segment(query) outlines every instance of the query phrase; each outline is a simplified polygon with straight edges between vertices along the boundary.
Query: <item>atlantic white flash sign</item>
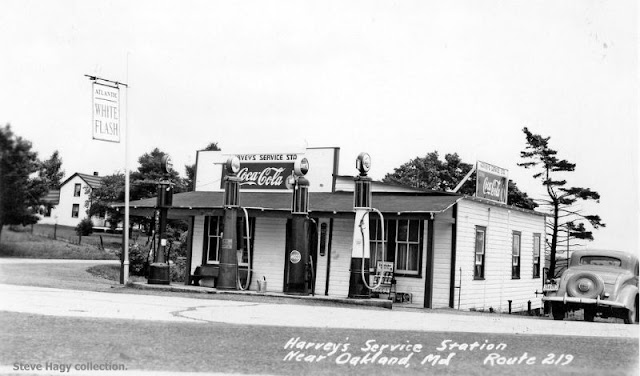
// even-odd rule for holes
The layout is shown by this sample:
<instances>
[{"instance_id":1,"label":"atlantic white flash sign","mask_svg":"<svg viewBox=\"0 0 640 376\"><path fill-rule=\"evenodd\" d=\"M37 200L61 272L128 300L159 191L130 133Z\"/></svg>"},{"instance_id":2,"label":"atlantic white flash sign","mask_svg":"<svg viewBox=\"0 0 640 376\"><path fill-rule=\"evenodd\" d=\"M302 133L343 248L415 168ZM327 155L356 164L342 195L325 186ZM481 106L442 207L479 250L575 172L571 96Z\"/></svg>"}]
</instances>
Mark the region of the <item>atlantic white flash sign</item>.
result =
<instances>
[{"instance_id":1,"label":"atlantic white flash sign","mask_svg":"<svg viewBox=\"0 0 640 376\"><path fill-rule=\"evenodd\" d=\"M93 139L115 142L120 142L121 127L120 126L119 88L93 82L92 88L92 111L93 115L92 120L92 131Z\"/></svg>"}]
</instances>

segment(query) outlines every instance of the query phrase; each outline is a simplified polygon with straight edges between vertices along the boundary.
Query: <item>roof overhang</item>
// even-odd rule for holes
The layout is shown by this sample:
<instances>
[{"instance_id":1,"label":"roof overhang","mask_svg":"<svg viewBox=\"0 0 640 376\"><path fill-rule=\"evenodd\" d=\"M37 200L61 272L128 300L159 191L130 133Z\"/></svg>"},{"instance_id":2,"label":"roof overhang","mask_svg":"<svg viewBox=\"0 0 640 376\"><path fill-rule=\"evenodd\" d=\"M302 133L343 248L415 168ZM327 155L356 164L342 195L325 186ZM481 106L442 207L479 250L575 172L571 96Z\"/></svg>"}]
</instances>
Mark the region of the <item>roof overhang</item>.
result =
<instances>
[{"instance_id":1,"label":"roof overhang","mask_svg":"<svg viewBox=\"0 0 640 376\"><path fill-rule=\"evenodd\" d=\"M445 212L463 197L449 194L443 195L437 195L421 193L373 193L372 200L372 206L386 215L416 216L420 217ZM187 217L197 215L216 215L223 212L223 192L192 191L174 194L171 207L169 213L170 217ZM262 213L261 216L291 216L292 192L280 192L276 193L262 192L240 192L240 205L252 213ZM354 212L353 201L353 193L347 192L330 193L326 192L310 192L309 197L309 215L352 216ZM157 198L150 198L130 202L129 206L131 215L138 216L151 216L157 208ZM123 208L125 203L111 205L116 208Z\"/></svg>"}]
</instances>

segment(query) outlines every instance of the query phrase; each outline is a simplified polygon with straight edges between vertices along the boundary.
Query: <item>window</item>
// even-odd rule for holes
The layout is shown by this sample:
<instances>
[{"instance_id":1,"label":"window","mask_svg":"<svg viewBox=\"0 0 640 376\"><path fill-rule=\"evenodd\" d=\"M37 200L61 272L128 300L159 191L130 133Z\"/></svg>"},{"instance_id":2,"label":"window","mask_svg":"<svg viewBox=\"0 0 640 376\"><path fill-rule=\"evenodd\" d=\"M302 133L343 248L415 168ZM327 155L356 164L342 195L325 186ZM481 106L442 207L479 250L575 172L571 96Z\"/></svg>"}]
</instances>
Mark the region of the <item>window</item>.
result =
<instances>
[{"instance_id":1,"label":"window","mask_svg":"<svg viewBox=\"0 0 640 376\"><path fill-rule=\"evenodd\" d=\"M580 265L593 265L613 267L621 267L622 263L620 259L614 257L604 256L585 256L580 258Z\"/></svg>"},{"instance_id":2,"label":"window","mask_svg":"<svg viewBox=\"0 0 640 376\"><path fill-rule=\"evenodd\" d=\"M74 187L74 197L80 197L81 189L81 184L75 184Z\"/></svg>"},{"instance_id":3,"label":"window","mask_svg":"<svg viewBox=\"0 0 640 376\"><path fill-rule=\"evenodd\" d=\"M251 245L251 249L253 249L253 230L255 226L255 218L249 216L249 233L247 234L246 224L245 217L243 216L238 218L237 227L237 232L238 236L242 238L242 241L238 243L238 248L242 250L242 258L239 263L240 266L248 266L248 244Z\"/></svg>"},{"instance_id":4,"label":"window","mask_svg":"<svg viewBox=\"0 0 640 376\"><path fill-rule=\"evenodd\" d=\"M423 236L422 231L422 220L409 220L405 219L397 220L385 220L383 235L381 223L378 218L371 218L369 224L371 271L375 270L378 261L389 261L394 262L395 274L411 276L419 276L420 274Z\"/></svg>"},{"instance_id":5,"label":"window","mask_svg":"<svg viewBox=\"0 0 640 376\"><path fill-rule=\"evenodd\" d=\"M219 263L220 259L220 246L223 234L224 226L224 217L220 216L209 216L205 218L204 253L206 256L206 262L211 263ZM243 217L239 217L237 224L236 233L243 241L238 241L237 248L242 250L242 259L239 263L240 267L248 265L248 251L247 244L251 244L251 248L253 248L253 229L255 225L255 218L249 218L249 234L246 234L246 225Z\"/></svg>"},{"instance_id":6,"label":"window","mask_svg":"<svg viewBox=\"0 0 640 376\"><path fill-rule=\"evenodd\" d=\"M533 237L533 278L540 278L540 261L541 241L541 235L539 234L534 234Z\"/></svg>"},{"instance_id":7,"label":"window","mask_svg":"<svg viewBox=\"0 0 640 376\"><path fill-rule=\"evenodd\" d=\"M396 243L396 263L395 268L397 273L414 274L418 274L419 269L420 241L419 231L420 225L420 221L414 220L397 220Z\"/></svg>"},{"instance_id":8,"label":"window","mask_svg":"<svg viewBox=\"0 0 640 376\"><path fill-rule=\"evenodd\" d=\"M474 279L484 279L485 261L486 232L486 227L476 226L475 245L474 275Z\"/></svg>"},{"instance_id":9,"label":"window","mask_svg":"<svg viewBox=\"0 0 640 376\"><path fill-rule=\"evenodd\" d=\"M72 218L78 218L79 216L79 204L73 204L72 209L72 215L71 213Z\"/></svg>"},{"instance_id":10,"label":"window","mask_svg":"<svg viewBox=\"0 0 640 376\"><path fill-rule=\"evenodd\" d=\"M205 218L204 254L206 255L206 262L219 262L219 254L218 254L220 246L223 229L223 224L222 217L216 216L210 216Z\"/></svg>"},{"instance_id":11,"label":"window","mask_svg":"<svg viewBox=\"0 0 640 376\"><path fill-rule=\"evenodd\" d=\"M389 249L382 249L384 248L388 248L388 243L389 221L385 221L385 235L382 234L382 222L378 219L370 220L369 233L370 231L370 266L372 270L375 269L378 261L386 261L383 256L383 250L388 254Z\"/></svg>"},{"instance_id":12,"label":"window","mask_svg":"<svg viewBox=\"0 0 640 376\"><path fill-rule=\"evenodd\" d=\"M319 252L320 256L324 256L327 254L328 240L328 223L323 221L320 225L319 234Z\"/></svg>"},{"instance_id":13,"label":"window","mask_svg":"<svg viewBox=\"0 0 640 376\"><path fill-rule=\"evenodd\" d=\"M521 237L521 233L515 230L512 237L512 279L520 279L520 255Z\"/></svg>"}]
</instances>

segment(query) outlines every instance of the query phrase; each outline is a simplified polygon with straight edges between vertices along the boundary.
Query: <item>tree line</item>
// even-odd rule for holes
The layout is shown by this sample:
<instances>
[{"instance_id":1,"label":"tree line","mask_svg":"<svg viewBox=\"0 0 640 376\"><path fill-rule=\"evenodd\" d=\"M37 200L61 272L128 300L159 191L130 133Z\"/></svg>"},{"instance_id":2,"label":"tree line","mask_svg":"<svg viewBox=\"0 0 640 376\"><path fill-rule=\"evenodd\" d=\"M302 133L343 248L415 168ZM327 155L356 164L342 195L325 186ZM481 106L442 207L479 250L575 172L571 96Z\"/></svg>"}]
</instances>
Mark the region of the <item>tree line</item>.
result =
<instances>
[{"instance_id":1,"label":"tree line","mask_svg":"<svg viewBox=\"0 0 640 376\"><path fill-rule=\"evenodd\" d=\"M519 166L535 170L533 177L539 180L546 189L547 196L533 200L511 180L508 185L508 204L525 209L543 211L547 216L547 250L550 257L550 270L555 271L556 255L565 245L576 245L575 241L593 240L593 230L606 226L598 215L583 213L576 205L581 201L599 201L600 195L589 188L579 187L566 188L567 182L563 174L574 171L577 165L557 157L558 152L549 146L550 137L534 134L526 127L522 130L525 136L525 149L519 154L523 161ZM64 175L61 156L56 149L44 162L38 159L37 152L33 151L31 142L13 133L9 124L0 128L0 235L3 225L21 224L26 225L37 223L38 218L34 209L39 207L49 191L59 189ZM385 175L384 182L424 189L440 191L452 191L471 170L473 165L462 161L458 153L449 153L441 160L436 150L423 156L412 159ZM174 185L174 193L190 191L194 189L195 164L185 166L185 179L175 169L166 175L162 170L161 161L165 153L157 148L138 157L138 168L130 173L130 200L136 200L155 197L158 180L169 179ZM124 202L125 173L117 172L103 177L101 186L91 189L86 211L89 216L104 214L113 219L114 227L123 215L111 205ZM457 193L470 196L474 195L476 178L474 172ZM221 150L217 142L210 142L202 151Z\"/></svg>"}]
</instances>

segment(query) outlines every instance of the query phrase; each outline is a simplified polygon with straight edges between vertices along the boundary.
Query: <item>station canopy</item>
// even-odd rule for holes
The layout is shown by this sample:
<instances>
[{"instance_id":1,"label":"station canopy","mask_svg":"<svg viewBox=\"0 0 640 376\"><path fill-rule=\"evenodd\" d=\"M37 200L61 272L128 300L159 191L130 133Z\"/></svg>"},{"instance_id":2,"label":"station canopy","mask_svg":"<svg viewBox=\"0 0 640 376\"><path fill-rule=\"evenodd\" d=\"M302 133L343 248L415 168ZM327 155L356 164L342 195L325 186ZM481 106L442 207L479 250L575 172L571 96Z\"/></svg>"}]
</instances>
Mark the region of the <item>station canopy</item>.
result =
<instances>
[{"instance_id":1,"label":"station canopy","mask_svg":"<svg viewBox=\"0 0 640 376\"><path fill-rule=\"evenodd\" d=\"M373 193L371 206L385 214L400 215L414 215L421 216L440 213L447 210L463 197L457 194L429 191L430 192L390 193ZM185 217L201 215L220 215L223 210L223 192L193 191L174 194L172 205L169 210L169 217ZM240 191L240 205L249 211L250 215L279 216L290 216L291 210L292 192L264 192ZM309 192L309 215L336 216L351 216L354 212L354 201L353 192ZM130 202L130 214L134 216L151 216L156 208L157 202L156 198L149 198ZM113 206L122 210L125 203L120 203Z\"/></svg>"}]
</instances>

